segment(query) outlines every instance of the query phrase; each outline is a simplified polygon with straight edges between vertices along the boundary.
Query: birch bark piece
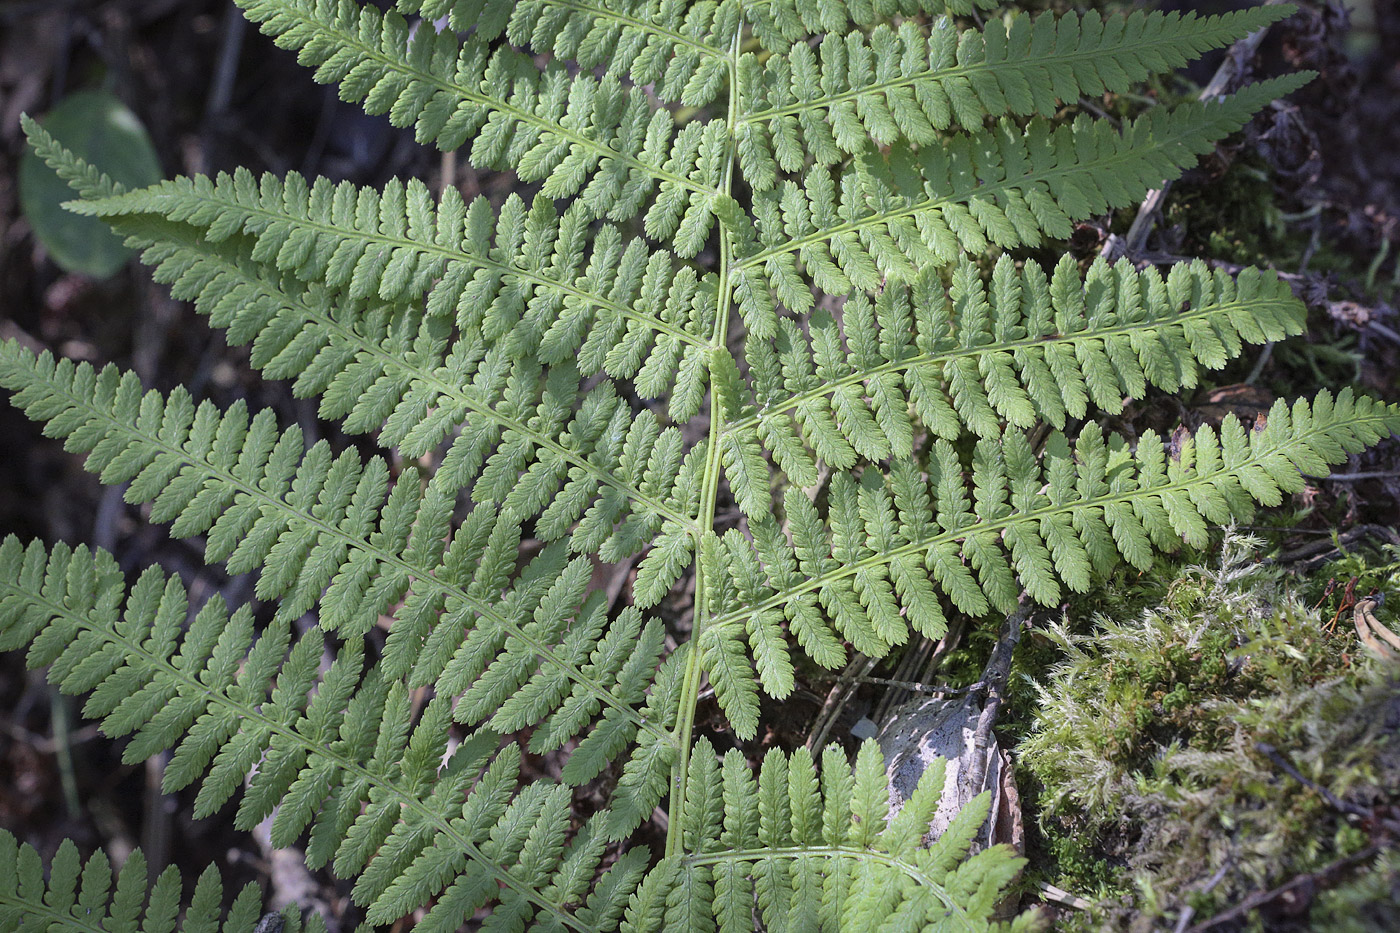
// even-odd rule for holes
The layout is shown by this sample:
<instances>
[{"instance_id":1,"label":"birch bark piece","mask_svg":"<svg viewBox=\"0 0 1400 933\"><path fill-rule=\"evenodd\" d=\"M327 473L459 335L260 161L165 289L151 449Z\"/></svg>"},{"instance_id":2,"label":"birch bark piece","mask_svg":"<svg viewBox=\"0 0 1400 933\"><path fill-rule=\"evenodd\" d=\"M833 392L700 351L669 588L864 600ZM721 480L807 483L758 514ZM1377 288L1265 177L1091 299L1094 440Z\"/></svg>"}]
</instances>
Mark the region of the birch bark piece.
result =
<instances>
[{"instance_id":1,"label":"birch bark piece","mask_svg":"<svg viewBox=\"0 0 1400 933\"><path fill-rule=\"evenodd\" d=\"M877 737L885 762L891 794L891 817L903 807L927 767L938 757L947 761L943 794L924 841L929 844L946 830L951 820L969 801L985 790L991 791L991 808L987 820L972 845L972 853L1002 842L1012 846L1019 854L1024 852L1024 835L1020 803L1010 759L992 735L983 750L976 748L975 737L983 706L979 697L972 695L950 698L918 698L895 709ZM977 774L983 775L980 784L973 785Z\"/></svg>"}]
</instances>

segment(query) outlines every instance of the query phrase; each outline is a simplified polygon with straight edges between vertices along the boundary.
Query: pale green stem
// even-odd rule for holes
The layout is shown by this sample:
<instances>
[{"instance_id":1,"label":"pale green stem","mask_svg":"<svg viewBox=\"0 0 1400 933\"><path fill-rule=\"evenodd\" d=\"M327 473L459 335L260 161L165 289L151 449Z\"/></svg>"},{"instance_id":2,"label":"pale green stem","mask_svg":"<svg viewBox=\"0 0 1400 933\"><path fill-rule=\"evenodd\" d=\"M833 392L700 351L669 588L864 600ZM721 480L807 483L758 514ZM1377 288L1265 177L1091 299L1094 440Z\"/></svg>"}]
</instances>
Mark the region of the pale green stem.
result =
<instances>
[{"instance_id":1,"label":"pale green stem","mask_svg":"<svg viewBox=\"0 0 1400 933\"><path fill-rule=\"evenodd\" d=\"M672 772L666 848L666 856L681 853L684 838L686 785L693 728L703 672L699 641L708 617L708 582L704 564L699 558L701 540L696 540L696 575L689 657L686 664L674 737L679 751ZM713 530L722 467L719 440L724 429L724 413L716 403L712 373L709 436L700 502L695 525L698 535L703 536ZM723 223L716 218L720 244L717 311L710 343L712 349L725 351L732 300L731 266L733 246L731 238ZM735 132L738 122L739 97L737 65L743 26L740 22L732 40L728 63L727 159L720 194L727 195L731 192L736 158Z\"/></svg>"}]
</instances>

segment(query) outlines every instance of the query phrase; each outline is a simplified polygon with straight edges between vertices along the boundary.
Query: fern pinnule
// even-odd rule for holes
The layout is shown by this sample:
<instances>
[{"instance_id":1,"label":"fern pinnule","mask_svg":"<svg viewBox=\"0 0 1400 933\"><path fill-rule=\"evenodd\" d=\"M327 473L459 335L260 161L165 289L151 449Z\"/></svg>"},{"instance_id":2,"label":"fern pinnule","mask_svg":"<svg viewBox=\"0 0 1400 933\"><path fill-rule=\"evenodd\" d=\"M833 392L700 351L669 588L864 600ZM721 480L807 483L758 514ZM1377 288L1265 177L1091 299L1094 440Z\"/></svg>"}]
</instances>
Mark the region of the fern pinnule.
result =
<instances>
[{"instance_id":1,"label":"fern pinnule","mask_svg":"<svg viewBox=\"0 0 1400 933\"><path fill-rule=\"evenodd\" d=\"M1038 245L1044 237L1068 237L1072 221L1133 203L1164 178L1177 175L1219 138L1239 128L1265 102L1307 83L1311 75L1296 74L1254 84L1219 102L1153 109L1125 126L1121 134L1106 123L1083 118L1056 128L1036 117L1023 131L1004 121L994 130L954 136L943 145L912 149L901 142L886 157L866 151L849 171L833 171L816 164L800 182L790 180L753 196L754 224L735 233L739 247L733 274L745 327L761 338L772 336L779 304L799 314L813 308L813 296L803 274L823 293L842 295L854 289L875 292L885 281L912 282L925 267L946 265L988 249Z\"/></svg>"},{"instance_id":2,"label":"fern pinnule","mask_svg":"<svg viewBox=\"0 0 1400 933\"><path fill-rule=\"evenodd\" d=\"M649 86L660 100L695 107L711 104L723 89L728 75L727 38L735 34L744 11L738 0L689 6L637 0L617 4L557 2L553 0L528 0L514 5L504 31L512 43L550 51L560 60L575 61L584 70L602 69L606 75L627 76L635 87ZM398 7L405 12L410 3L400 2Z\"/></svg>"},{"instance_id":3,"label":"fern pinnule","mask_svg":"<svg viewBox=\"0 0 1400 933\"><path fill-rule=\"evenodd\" d=\"M1176 265L1165 281L1152 267L1137 273L1125 260L1111 267L1100 259L1083 278L1067 256L1048 278L1037 263L1019 268L1004 255L986 284L969 263L956 264L947 290L928 273L912 286L887 285L872 302L858 291L845 302L840 322L823 310L810 315L804 332L784 318L773 341L751 340L746 348L754 400L727 424L726 435L749 447L761 445L794 484L814 486L819 463L848 470L858 462L907 457L913 451L914 415L936 436L955 441L967 431L979 437L999 436L1004 424L1028 429L1042 421L1060 429L1093 407L1116 415L1126 399L1143 399L1149 384L1171 392L1198 385L1198 367L1217 370L1249 344L1280 339L1303 331L1303 307L1274 275L1247 270L1236 279L1198 263Z\"/></svg>"},{"instance_id":4,"label":"fern pinnule","mask_svg":"<svg viewBox=\"0 0 1400 933\"><path fill-rule=\"evenodd\" d=\"M739 119L738 155L746 177L758 191L772 188L781 172L801 172L808 156L827 166L864 153L872 142L887 147L901 140L920 146L931 145L952 127L976 134L988 119L1010 115L1052 117L1060 103L1076 103L1083 94L1122 93L1153 74L1181 66L1209 49L1224 46L1293 13L1292 7L1277 4L1230 12L1219 16L1137 11L1126 17L1103 17L1096 11L989 20L982 31L959 31L951 17L941 16L926 28L911 18L894 27L882 23L867 32L828 32L816 47L800 42L760 63L746 58L739 83L744 115Z\"/></svg>"},{"instance_id":5,"label":"fern pinnule","mask_svg":"<svg viewBox=\"0 0 1400 933\"><path fill-rule=\"evenodd\" d=\"M872 27L898 16L916 17L922 14L936 15L945 13L966 16L996 6L993 0L834 0L810 3L793 0L760 0L744 10L754 32L766 49L779 53L810 35L825 33L846 34L851 26Z\"/></svg>"},{"instance_id":6,"label":"fern pinnule","mask_svg":"<svg viewBox=\"0 0 1400 933\"><path fill-rule=\"evenodd\" d=\"M758 683L770 695L784 697L793 688L785 625L812 659L833 669L846 661L842 641L870 657L881 657L916 632L936 640L948 628L944 597L961 613L1011 612L1022 589L1041 605L1057 605L1067 588L1080 593L1123 560L1140 569L1150 567L1155 550L1205 546L1209 526L1250 519L1256 501L1271 506L1302 487L1301 471L1318 475L1375 441L1400 430L1400 410L1345 391L1287 405L1282 400L1250 431L1230 415L1218 432L1208 425L1166 440L1149 430L1132 446L1089 423L1073 443L1055 431L1038 459L1025 433L1014 430L980 439L967 459L946 439L935 440L926 460L893 460L886 475L873 471L833 473L823 511L795 486L784 496L785 535L771 516L749 516L750 541L731 530L713 551L713 574L734 584L721 590L701 643L716 646L705 656L724 669L711 672L719 701L741 735L753 719Z\"/></svg>"}]
</instances>

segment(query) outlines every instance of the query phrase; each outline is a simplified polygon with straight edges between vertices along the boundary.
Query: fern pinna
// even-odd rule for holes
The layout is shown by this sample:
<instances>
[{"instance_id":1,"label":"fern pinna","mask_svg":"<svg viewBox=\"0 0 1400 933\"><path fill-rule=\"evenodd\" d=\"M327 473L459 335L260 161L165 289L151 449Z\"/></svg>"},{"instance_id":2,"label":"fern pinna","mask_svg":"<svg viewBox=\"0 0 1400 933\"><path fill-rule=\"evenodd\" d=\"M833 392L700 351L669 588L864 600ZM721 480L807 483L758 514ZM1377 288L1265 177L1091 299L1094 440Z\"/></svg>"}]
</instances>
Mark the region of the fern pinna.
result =
<instances>
[{"instance_id":1,"label":"fern pinna","mask_svg":"<svg viewBox=\"0 0 1400 933\"><path fill-rule=\"evenodd\" d=\"M260 412L144 390L135 376L2 345L0 383L91 469L233 573L255 572L266 625L251 606L190 605L180 581L153 567L129 582L106 553L8 540L0 547L0 645L28 653L138 760L170 748L166 790L199 784L195 812L208 815L238 795L238 826L272 820L272 840L349 879L370 924L414 916L421 930L454 930L492 904L485 928L547 930L958 930L1033 923L991 919L1021 862L1002 846L967 855L987 807L981 797L931 846L920 845L943 782L935 768L894 817L878 752L770 753L758 767L696 735L696 703L707 681L738 738L758 733L760 691L781 699L794 689L794 650L826 668L945 631L949 616L1008 612L1023 591L1043 605L1247 514L1400 426L1400 411L1347 393L1276 406L1260 423L1125 440L1095 422L1150 389L1186 390L1246 348L1301 332L1304 308L1271 273L1062 261L1048 269L1013 252L1069 233L1073 220L1131 204L1307 76L1256 83L1223 100L1157 106L1124 124L1055 117L1082 96L1121 90L1288 15L1282 5L1221 15L977 15L987 0L676 0L400 0L392 13L351 0L237 0L247 16L342 94L434 145L538 189L495 206L408 180L378 190L291 175L193 177L128 192L28 122L35 149L75 187L73 210L103 218L141 248L156 277L252 352L252 363L393 455L337 452ZM173 929L180 884L169 872L147 894L144 861L113 876L106 858L61 851L46 882L37 854L0 835L0 928ZM597 562L637 561L622 609L589 584ZM186 914L189 929L217 926L221 890L206 874ZM654 610L684 575L694 576L692 611L669 628ZM521 750L565 755L558 782L522 780ZM584 819L573 815L573 789L601 781L609 805ZM631 842L660 805L667 816L664 852ZM259 905L245 893L223 929L249 930Z\"/></svg>"}]
</instances>

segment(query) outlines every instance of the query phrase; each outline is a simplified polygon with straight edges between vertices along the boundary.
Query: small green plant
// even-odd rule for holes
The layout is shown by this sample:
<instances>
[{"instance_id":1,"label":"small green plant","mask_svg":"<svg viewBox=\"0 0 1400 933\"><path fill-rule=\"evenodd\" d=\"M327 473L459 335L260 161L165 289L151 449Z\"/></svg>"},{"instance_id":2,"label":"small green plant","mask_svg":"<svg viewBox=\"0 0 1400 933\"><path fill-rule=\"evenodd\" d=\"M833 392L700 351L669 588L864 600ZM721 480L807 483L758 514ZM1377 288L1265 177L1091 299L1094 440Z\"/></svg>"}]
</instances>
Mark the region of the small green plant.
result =
<instances>
[{"instance_id":1,"label":"small green plant","mask_svg":"<svg viewBox=\"0 0 1400 933\"><path fill-rule=\"evenodd\" d=\"M473 165L513 172L521 186L498 207L409 179L376 190L293 175L190 177L129 192L30 122L34 148L79 194L73 210L109 221L170 287L251 351L253 365L380 445L386 457L311 445L272 415L144 390L133 375L0 347L0 385L101 476L232 573L258 571L257 600L277 607L264 627L251 606L189 605L179 580L152 568L129 586L108 554L8 540L0 548L0 646L21 648L113 735L128 735L127 761L172 748L166 790L198 784L197 816L240 796L236 824L247 829L272 816L272 840L349 879L369 922L451 931L491 904L490 930L983 929L1021 861L1000 846L969 856L985 795L928 849L919 844L940 788L935 776L891 819L882 763L870 745L856 758L771 751L754 772L731 743L759 733L760 692L783 699L795 688L794 650L827 669L946 629L948 617L1010 611L1022 592L1049 606L1127 563L1146 569L1157 551L1205 543L1210 525L1246 515L1400 426L1400 411L1345 392L1277 406L1259 423L1128 442L1092 421L1155 387L1174 393L1255 345L1301 331L1303 307L1272 274L1249 270L1234 278L1195 262L1159 271L1063 258L1048 270L1011 252L1070 234L1074 220L1131 204L1308 76L1256 83L1223 100L1154 107L1120 126L1060 111L1083 96L1119 91L1289 15L1282 5L1213 16L977 15L987 0L524 0L399 0L393 12L347 0L237 0L247 15L325 82L443 151L465 147ZM64 850L46 889L32 851L0 848L0 917L132 930L145 892L123 870L109 908L107 863ZM622 607L589 586L596 562L636 564ZM521 779L522 749L564 757L559 781ZM700 735L695 714L708 680L731 731ZM143 928L167 929L177 894L169 883L153 894ZM669 627L653 610L684 576L694 599ZM661 852L635 841L660 806L667 829ZM604 788L602 811L574 812L575 788ZM201 886L189 916L208 924L217 897ZM246 897L229 924L244 929L257 911ZM310 612L317 625L294 638L291 623Z\"/></svg>"},{"instance_id":2,"label":"small green plant","mask_svg":"<svg viewBox=\"0 0 1400 933\"><path fill-rule=\"evenodd\" d=\"M18 175L20 204L26 220L53 260L65 270L97 278L111 277L127 263L132 254L100 219L75 215L61 206L73 193L63 179L32 150L22 158ZM77 153L103 166L108 173L129 186L139 187L158 182L163 174L152 142L137 116L112 94L102 91L78 91L64 98L43 118L47 131L59 137Z\"/></svg>"}]
</instances>

